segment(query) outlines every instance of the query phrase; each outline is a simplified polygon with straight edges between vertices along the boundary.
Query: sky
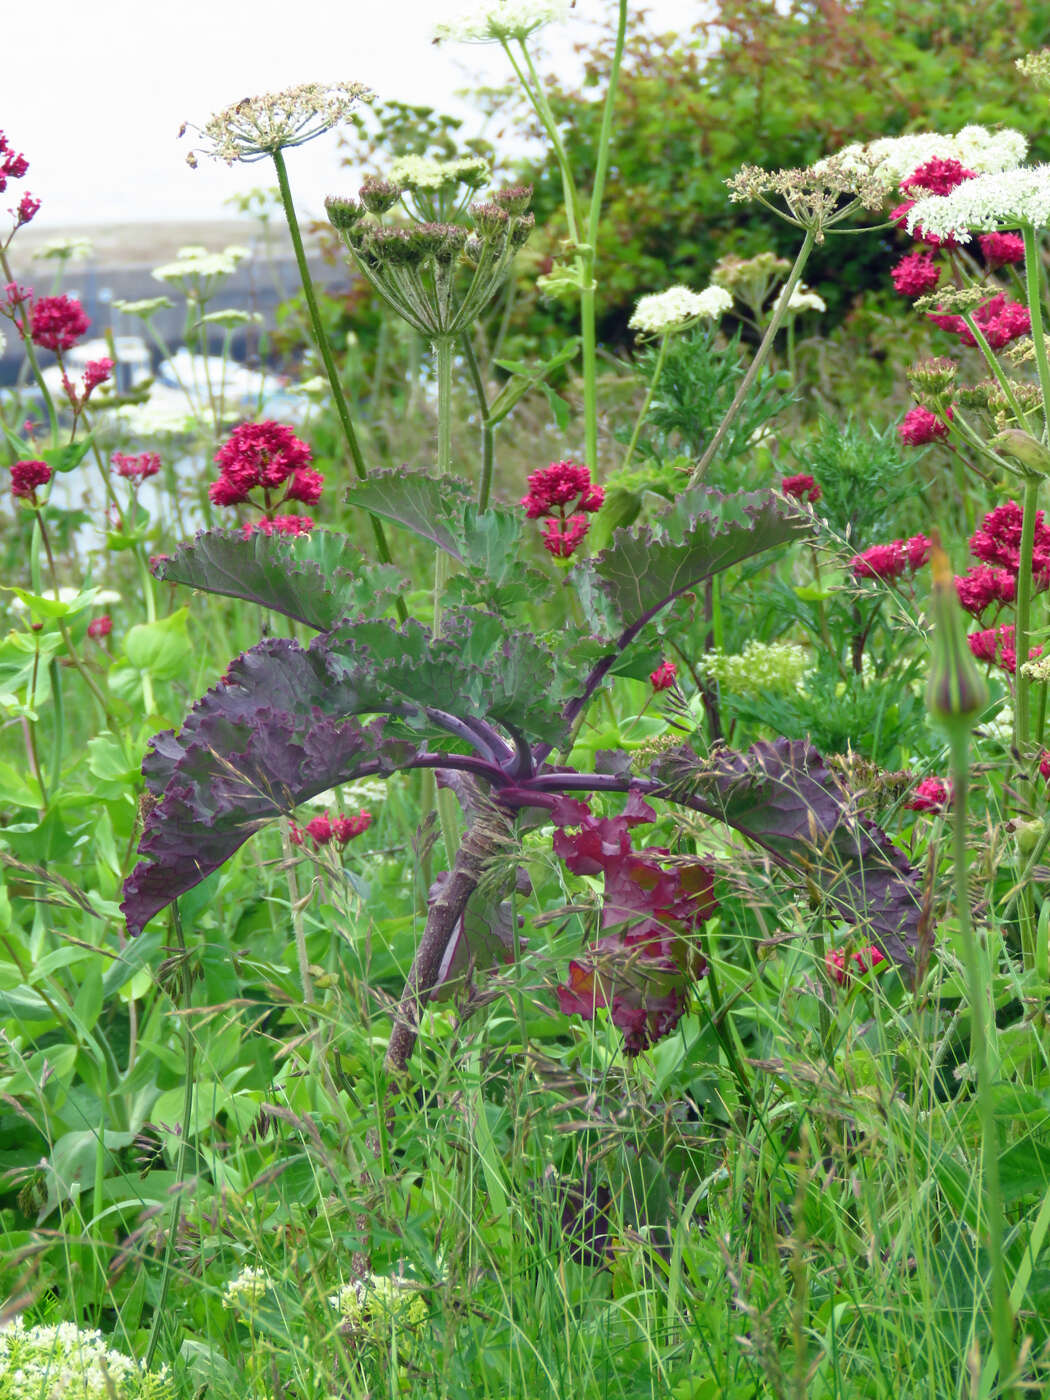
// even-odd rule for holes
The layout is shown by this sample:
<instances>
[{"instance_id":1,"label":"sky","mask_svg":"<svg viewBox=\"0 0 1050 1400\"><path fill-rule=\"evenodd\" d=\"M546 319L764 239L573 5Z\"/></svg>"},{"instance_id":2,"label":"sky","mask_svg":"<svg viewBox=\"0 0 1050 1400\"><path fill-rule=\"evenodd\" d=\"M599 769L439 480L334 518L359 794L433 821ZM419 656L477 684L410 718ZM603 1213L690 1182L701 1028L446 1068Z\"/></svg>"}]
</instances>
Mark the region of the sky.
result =
<instances>
[{"instance_id":1,"label":"sky","mask_svg":"<svg viewBox=\"0 0 1050 1400\"><path fill-rule=\"evenodd\" d=\"M9 57L0 91L0 128L31 163L27 177L0 199L30 191L43 202L35 223L41 231L91 224L232 217L226 198L274 181L270 162L230 167L203 159L195 172L184 163L190 139L175 139L182 121L198 122L240 98L283 88L300 82L350 79L368 84L379 96L432 105L461 116L470 109L453 94L475 82L499 83L512 75L500 47L431 43L432 24L462 12L469 0L182 0L162 4L160 0L37 0L6 5L2 41ZM334 134L288 153L289 169L297 204L308 214L320 214L325 194L345 192ZM550 55L562 66L573 64L572 41L586 30L586 21L610 10L614 0L578 0L570 23L545 29ZM701 0L646 0L646 7L663 30L688 31L706 8Z\"/></svg>"}]
</instances>

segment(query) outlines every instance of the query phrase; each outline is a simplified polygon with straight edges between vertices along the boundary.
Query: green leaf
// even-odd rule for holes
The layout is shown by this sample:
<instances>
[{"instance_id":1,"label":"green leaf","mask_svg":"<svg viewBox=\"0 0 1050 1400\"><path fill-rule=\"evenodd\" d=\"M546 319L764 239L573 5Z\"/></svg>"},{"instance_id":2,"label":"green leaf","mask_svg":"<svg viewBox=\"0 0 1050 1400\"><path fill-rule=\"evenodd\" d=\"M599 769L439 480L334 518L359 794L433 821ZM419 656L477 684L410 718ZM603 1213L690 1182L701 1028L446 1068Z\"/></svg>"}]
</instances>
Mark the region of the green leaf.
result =
<instances>
[{"instance_id":1,"label":"green leaf","mask_svg":"<svg viewBox=\"0 0 1050 1400\"><path fill-rule=\"evenodd\" d=\"M354 485L346 496L350 502L374 514L393 521L433 544L465 565L488 569L504 566L521 528L518 514L499 507L480 513L473 502L474 490L468 483L453 477L438 478L425 472L388 470L373 473L368 480Z\"/></svg>"},{"instance_id":2,"label":"green leaf","mask_svg":"<svg viewBox=\"0 0 1050 1400\"><path fill-rule=\"evenodd\" d=\"M44 595L38 595L17 586L0 585L0 589L15 594L33 615L46 619L58 619L73 615L91 606L100 590L93 588L82 590L73 599L65 601Z\"/></svg>"},{"instance_id":3,"label":"green leaf","mask_svg":"<svg viewBox=\"0 0 1050 1400\"><path fill-rule=\"evenodd\" d=\"M45 461L58 474L72 472L83 460L93 443L93 435L90 434L83 439L57 448L47 449L40 453L40 459Z\"/></svg>"},{"instance_id":4,"label":"green leaf","mask_svg":"<svg viewBox=\"0 0 1050 1400\"><path fill-rule=\"evenodd\" d=\"M194 656L194 649L188 634L189 609L183 608L156 622L138 624L129 629L122 639L122 650L129 663L140 672L148 672L157 680L171 680L185 673Z\"/></svg>"},{"instance_id":5,"label":"green leaf","mask_svg":"<svg viewBox=\"0 0 1050 1400\"><path fill-rule=\"evenodd\" d=\"M571 415L570 405L548 385L544 383L539 386L545 397L551 409L556 425L561 432L567 431Z\"/></svg>"},{"instance_id":6,"label":"green leaf","mask_svg":"<svg viewBox=\"0 0 1050 1400\"><path fill-rule=\"evenodd\" d=\"M203 591L243 599L293 618L321 631L328 630L344 617L355 615L380 616L403 583L396 567L369 564L348 537L336 531L318 529L305 536L267 536L255 531L247 540L237 531L204 532L155 565L156 576L166 581L181 583Z\"/></svg>"},{"instance_id":7,"label":"green leaf","mask_svg":"<svg viewBox=\"0 0 1050 1400\"><path fill-rule=\"evenodd\" d=\"M601 596L619 625L634 630L682 594L716 574L752 556L807 535L813 529L811 520L771 491L727 495L712 488L696 487L683 493L653 520L652 527L633 533L618 529L609 548L592 560L581 563L573 572L584 594Z\"/></svg>"}]
</instances>

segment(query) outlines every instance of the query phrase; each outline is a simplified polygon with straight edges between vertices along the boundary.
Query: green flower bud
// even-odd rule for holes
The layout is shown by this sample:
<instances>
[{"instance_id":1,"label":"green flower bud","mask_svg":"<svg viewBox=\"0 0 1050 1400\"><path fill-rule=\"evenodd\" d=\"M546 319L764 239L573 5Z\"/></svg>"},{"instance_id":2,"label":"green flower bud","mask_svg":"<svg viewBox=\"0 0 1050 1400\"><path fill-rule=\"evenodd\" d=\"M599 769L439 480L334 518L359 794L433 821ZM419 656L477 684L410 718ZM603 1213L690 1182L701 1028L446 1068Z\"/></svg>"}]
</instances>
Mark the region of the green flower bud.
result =
<instances>
[{"instance_id":1,"label":"green flower bud","mask_svg":"<svg viewBox=\"0 0 1050 1400\"><path fill-rule=\"evenodd\" d=\"M951 563L941 546L938 531L930 531L933 542L931 565L933 576L931 607L933 626L932 657L927 682L927 706L934 720L949 731L971 732L988 703L988 688L967 643L962 609L955 589Z\"/></svg>"},{"instance_id":2,"label":"green flower bud","mask_svg":"<svg viewBox=\"0 0 1050 1400\"><path fill-rule=\"evenodd\" d=\"M524 215L529 208L533 194L533 188L530 184L506 187L493 193L492 201L506 210L510 215Z\"/></svg>"},{"instance_id":3,"label":"green flower bud","mask_svg":"<svg viewBox=\"0 0 1050 1400\"><path fill-rule=\"evenodd\" d=\"M472 204L471 214L479 233L483 238L490 239L505 235L509 227L510 216L506 209L493 201Z\"/></svg>"},{"instance_id":4,"label":"green flower bud","mask_svg":"<svg viewBox=\"0 0 1050 1400\"><path fill-rule=\"evenodd\" d=\"M366 209L373 214L381 215L396 204L401 194L401 188L392 182L369 175L363 182L359 191L360 198Z\"/></svg>"},{"instance_id":5,"label":"green flower bud","mask_svg":"<svg viewBox=\"0 0 1050 1400\"><path fill-rule=\"evenodd\" d=\"M344 231L353 227L365 213L364 207L351 198L329 196L324 200L326 210L329 220L333 227L340 231Z\"/></svg>"},{"instance_id":6,"label":"green flower bud","mask_svg":"<svg viewBox=\"0 0 1050 1400\"><path fill-rule=\"evenodd\" d=\"M516 250L524 246L531 234L535 226L535 218L533 214L528 213L517 218L510 231L509 242L511 249Z\"/></svg>"},{"instance_id":7,"label":"green flower bud","mask_svg":"<svg viewBox=\"0 0 1050 1400\"><path fill-rule=\"evenodd\" d=\"M988 445L1002 455L1019 463L1023 475L1031 477L1044 477L1050 475L1050 451L1027 432L1017 428L1012 428L1000 433Z\"/></svg>"}]
</instances>

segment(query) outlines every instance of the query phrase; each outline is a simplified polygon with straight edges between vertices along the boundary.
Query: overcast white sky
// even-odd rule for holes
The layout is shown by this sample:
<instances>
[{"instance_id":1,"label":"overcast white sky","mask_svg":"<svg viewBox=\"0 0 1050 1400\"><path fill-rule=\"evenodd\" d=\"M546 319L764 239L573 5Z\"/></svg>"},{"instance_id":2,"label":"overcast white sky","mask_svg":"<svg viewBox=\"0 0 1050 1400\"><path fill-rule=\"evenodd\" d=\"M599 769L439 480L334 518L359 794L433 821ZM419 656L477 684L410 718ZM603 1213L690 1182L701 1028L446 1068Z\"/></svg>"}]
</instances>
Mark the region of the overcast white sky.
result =
<instances>
[{"instance_id":1,"label":"overcast white sky","mask_svg":"<svg viewBox=\"0 0 1050 1400\"><path fill-rule=\"evenodd\" d=\"M433 22L461 13L468 0L146 0L11 0L4 4L3 42L8 58L0 91L0 128L31 163L27 177L0 197L2 209L27 189L43 201L37 228L138 220L231 217L223 199L236 192L274 183L270 163L229 168L206 160L193 172L184 163L189 140L174 139L182 120L198 121L240 98L306 81L353 79L370 85L378 95L458 110L452 93L473 79L496 83L511 75L499 46L432 45ZM308 212L319 212L325 194L341 191L334 137L329 135L290 154L289 167L297 202ZM702 0L646 0L646 6L665 30L689 31L705 9ZM582 27L574 17L566 26L550 27L551 49L567 63ZM614 0L576 0L581 21L610 9Z\"/></svg>"}]
</instances>

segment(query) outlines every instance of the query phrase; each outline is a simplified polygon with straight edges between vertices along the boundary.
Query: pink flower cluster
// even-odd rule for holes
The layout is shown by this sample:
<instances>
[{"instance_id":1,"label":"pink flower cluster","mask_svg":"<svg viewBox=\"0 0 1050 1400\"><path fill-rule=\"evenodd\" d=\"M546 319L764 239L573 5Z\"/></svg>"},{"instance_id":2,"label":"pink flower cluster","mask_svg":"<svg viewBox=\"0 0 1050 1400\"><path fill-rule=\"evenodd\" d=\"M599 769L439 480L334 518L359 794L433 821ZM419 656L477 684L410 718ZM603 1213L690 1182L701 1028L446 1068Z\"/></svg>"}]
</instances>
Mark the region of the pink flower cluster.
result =
<instances>
[{"instance_id":1,"label":"pink flower cluster","mask_svg":"<svg viewBox=\"0 0 1050 1400\"><path fill-rule=\"evenodd\" d=\"M966 180L976 178L976 173L966 168L956 159L933 158L918 168L900 184L901 192L907 194L910 190L922 191L942 197L949 194ZM928 234L919 226L914 230L913 238L932 247L952 246L954 239L943 240ZM915 199L909 199L891 211L890 220L900 227L904 226L906 216L915 203Z\"/></svg>"},{"instance_id":2,"label":"pink flower cluster","mask_svg":"<svg viewBox=\"0 0 1050 1400\"><path fill-rule=\"evenodd\" d=\"M841 987L850 981L851 970L848 966L846 956L841 950L835 949L829 951L825 956L825 966L830 977ZM856 973L862 974L873 970L888 959L874 944L849 955L849 962L856 964Z\"/></svg>"},{"instance_id":3,"label":"pink flower cluster","mask_svg":"<svg viewBox=\"0 0 1050 1400\"><path fill-rule=\"evenodd\" d=\"M319 500L324 479L321 473L311 468L312 454L310 447L296 437L289 427L267 419L263 422L242 424L234 429L229 439L217 452L214 459L220 470L220 478L209 486L209 497L214 504L222 506L234 505L249 501L253 490L262 489L263 507L268 515L286 502L293 501L313 506ZM283 487L283 494L274 502L272 495Z\"/></svg>"},{"instance_id":4,"label":"pink flower cluster","mask_svg":"<svg viewBox=\"0 0 1050 1400\"><path fill-rule=\"evenodd\" d=\"M120 477L135 481L140 481L158 474L161 469L161 459L157 453L145 451L138 454L113 453L111 457L111 465Z\"/></svg>"},{"instance_id":5,"label":"pink flower cluster","mask_svg":"<svg viewBox=\"0 0 1050 1400\"><path fill-rule=\"evenodd\" d=\"M1012 624L1005 624L967 635L967 640L971 651L976 659L995 665L1012 675L1016 670L1015 629ZM1042 649L1038 646L1030 649L1028 660L1041 654Z\"/></svg>"},{"instance_id":6,"label":"pink flower cluster","mask_svg":"<svg viewBox=\"0 0 1050 1400\"><path fill-rule=\"evenodd\" d=\"M14 151L4 133L0 130L0 194L6 189L8 180L22 179L30 166L24 155ZM40 207L40 201L27 192L22 197L16 209L10 211L14 216L16 229L31 221Z\"/></svg>"},{"instance_id":7,"label":"pink flower cluster","mask_svg":"<svg viewBox=\"0 0 1050 1400\"><path fill-rule=\"evenodd\" d=\"M95 639L100 639L109 635L112 630L112 618L108 615L103 615L89 622L87 630L88 637Z\"/></svg>"},{"instance_id":8,"label":"pink flower cluster","mask_svg":"<svg viewBox=\"0 0 1050 1400\"><path fill-rule=\"evenodd\" d=\"M978 242L985 259L993 268L1009 264L1023 263L1025 255L1023 238L1017 233L989 233L978 236Z\"/></svg>"},{"instance_id":9,"label":"pink flower cluster","mask_svg":"<svg viewBox=\"0 0 1050 1400\"><path fill-rule=\"evenodd\" d=\"M903 443L913 446L927 445L948 436L948 421L923 406L917 405L908 412L897 427L898 435ZM946 411L947 420L951 420L953 416L950 406Z\"/></svg>"},{"instance_id":10,"label":"pink flower cluster","mask_svg":"<svg viewBox=\"0 0 1050 1400\"><path fill-rule=\"evenodd\" d=\"M245 523L242 528L243 537L247 539L257 532L266 536L279 535L294 537L307 534L313 529L314 523L312 517L304 515L287 514Z\"/></svg>"},{"instance_id":11,"label":"pink flower cluster","mask_svg":"<svg viewBox=\"0 0 1050 1400\"><path fill-rule=\"evenodd\" d=\"M11 468L12 480L12 494L16 497L35 501L36 488L47 484L52 478L52 469L42 460L22 460L14 463Z\"/></svg>"},{"instance_id":12,"label":"pink flower cluster","mask_svg":"<svg viewBox=\"0 0 1050 1400\"><path fill-rule=\"evenodd\" d=\"M1031 329L1031 317L1028 308L1021 304L1007 299L1005 293L998 293L973 313L973 320L992 349L999 350L1020 337L1029 333ZM977 345L977 339L965 322L962 316L934 313L929 313L927 319L945 331L958 336L961 343L968 346Z\"/></svg>"},{"instance_id":13,"label":"pink flower cluster","mask_svg":"<svg viewBox=\"0 0 1050 1400\"><path fill-rule=\"evenodd\" d=\"M952 798L951 785L936 777L929 777L917 784L911 796L903 805L906 810L940 812L947 811L951 804Z\"/></svg>"},{"instance_id":14,"label":"pink flower cluster","mask_svg":"<svg viewBox=\"0 0 1050 1400\"><path fill-rule=\"evenodd\" d=\"M71 349L86 332L91 324L79 301L64 294L39 298L32 303L30 314L30 338L35 345L59 353Z\"/></svg>"},{"instance_id":15,"label":"pink flower cluster","mask_svg":"<svg viewBox=\"0 0 1050 1400\"><path fill-rule=\"evenodd\" d=\"M674 685L677 675L677 665L673 662L665 660L650 675L649 679L654 691L659 692L669 689Z\"/></svg>"},{"instance_id":16,"label":"pink flower cluster","mask_svg":"<svg viewBox=\"0 0 1050 1400\"><path fill-rule=\"evenodd\" d=\"M585 537L590 523L586 516L600 509L604 499L603 487L592 482L588 467L562 460L535 471L528 476L528 493L520 501L529 519L545 519L542 528L544 547L557 558L569 558Z\"/></svg>"},{"instance_id":17,"label":"pink flower cluster","mask_svg":"<svg viewBox=\"0 0 1050 1400\"><path fill-rule=\"evenodd\" d=\"M955 577L955 587L962 607L979 620L994 605L996 615L1002 606L1014 603L1016 599L1023 520L1023 511L1016 501L1009 500L988 513L969 541L971 554L980 562L965 575ZM988 626L968 636L968 643L974 656L1011 674L1016 670L1017 659L1012 624ZM1050 530L1044 522L1043 511L1037 511L1035 523L1032 558L1032 586L1035 591L1045 591L1050 585ZM1029 659L1042 653L1040 647L1029 650Z\"/></svg>"},{"instance_id":18,"label":"pink flower cluster","mask_svg":"<svg viewBox=\"0 0 1050 1400\"><path fill-rule=\"evenodd\" d=\"M314 818L301 830L295 822L291 823L289 837L293 844L303 846L307 836L317 850L334 842L341 848L345 847L349 841L366 831L372 823L372 815L363 810L353 816L337 816L333 819L326 813Z\"/></svg>"},{"instance_id":19,"label":"pink flower cluster","mask_svg":"<svg viewBox=\"0 0 1050 1400\"><path fill-rule=\"evenodd\" d=\"M876 545L854 557L849 566L856 580L874 579L886 582L894 581L908 572L914 573L928 562L933 542L925 536L920 534L905 540L896 540L884 545Z\"/></svg>"},{"instance_id":20,"label":"pink flower cluster","mask_svg":"<svg viewBox=\"0 0 1050 1400\"><path fill-rule=\"evenodd\" d=\"M79 391L66 374L62 375L63 388L76 416L79 414L87 403L95 389L110 379L114 366L114 361L106 356L87 363Z\"/></svg>"},{"instance_id":21,"label":"pink flower cluster","mask_svg":"<svg viewBox=\"0 0 1050 1400\"><path fill-rule=\"evenodd\" d=\"M1015 576L1019 571L1023 513L1017 502L1009 500L988 513L969 541L971 553L981 562L1010 570ZM1036 512L1033 544L1032 568L1040 589L1045 589L1050 581L1050 529L1044 523L1044 513L1040 509Z\"/></svg>"},{"instance_id":22,"label":"pink flower cluster","mask_svg":"<svg viewBox=\"0 0 1050 1400\"><path fill-rule=\"evenodd\" d=\"M1016 574L1004 568L998 568L987 565L980 565L970 570L967 575L955 577L955 586L961 604L965 611L979 618L993 603L1000 605L1013 603L1016 598Z\"/></svg>"},{"instance_id":23,"label":"pink flower cluster","mask_svg":"<svg viewBox=\"0 0 1050 1400\"><path fill-rule=\"evenodd\" d=\"M812 476L804 473L783 477L781 481L781 492L800 501L806 501L814 505L822 498L822 489Z\"/></svg>"}]
</instances>

